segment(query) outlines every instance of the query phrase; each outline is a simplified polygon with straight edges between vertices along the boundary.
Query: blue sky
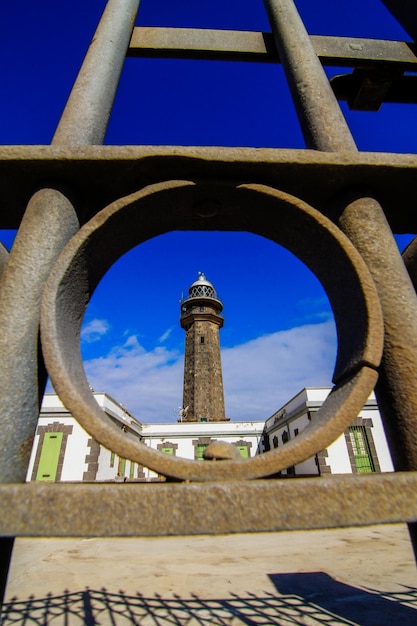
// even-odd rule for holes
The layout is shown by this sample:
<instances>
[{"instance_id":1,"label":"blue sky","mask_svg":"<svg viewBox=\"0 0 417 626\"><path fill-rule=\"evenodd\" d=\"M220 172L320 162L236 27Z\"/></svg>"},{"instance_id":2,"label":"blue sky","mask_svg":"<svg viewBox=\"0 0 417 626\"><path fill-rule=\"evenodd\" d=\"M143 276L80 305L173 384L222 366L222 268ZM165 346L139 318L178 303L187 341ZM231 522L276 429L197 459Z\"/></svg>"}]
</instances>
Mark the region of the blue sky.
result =
<instances>
[{"instance_id":1,"label":"blue sky","mask_svg":"<svg viewBox=\"0 0 417 626\"><path fill-rule=\"evenodd\" d=\"M171 233L145 243L123 257L104 278L87 309L82 336L82 350L89 383L98 391L107 391L143 421L174 421L182 399L184 333L179 326L179 299L202 270L214 284L224 304L225 325L221 333L226 409L228 417L235 419L265 419L305 385L330 385L336 349L334 322L326 296L316 278L288 252L269 241L247 233ZM181 60L127 59L106 138L108 144L208 145L303 148L304 144L280 65L265 64L202 62ZM49 144L85 52L105 4L105 0L16 0L0 5L0 17L3 27L0 55L2 96L0 100L0 144ZM247 30L270 30L261 0L142 0L137 23L143 25L182 26ZM296 3L311 34L332 34L409 40L379 0L300 0ZM417 126L410 106L384 104L378 113L351 112L341 104L360 151L417 152ZM9 247L14 235L0 230L0 239ZM338 68L330 68L331 75L339 72ZM400 237L401 247L409 238Z\"/></svg>"}]
</instances>

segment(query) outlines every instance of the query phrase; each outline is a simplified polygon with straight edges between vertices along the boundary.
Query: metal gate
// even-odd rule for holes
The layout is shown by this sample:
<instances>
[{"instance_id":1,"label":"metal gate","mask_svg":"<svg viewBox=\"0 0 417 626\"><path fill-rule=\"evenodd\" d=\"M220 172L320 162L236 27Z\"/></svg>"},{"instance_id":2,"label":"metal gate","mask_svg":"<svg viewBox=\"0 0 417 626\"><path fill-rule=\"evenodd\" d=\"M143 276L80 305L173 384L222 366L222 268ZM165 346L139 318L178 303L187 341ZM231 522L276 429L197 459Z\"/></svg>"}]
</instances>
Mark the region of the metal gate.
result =
<instances>
[{"instance_id":1,"label":"metal gate","mask_svg":"<svg viewBox=\"0 0 417 626\"><path fill-rule=\"evenodd\" d=\"M2 425L0 432L0 527L4 572L16 536L111 536L269 531L407 521L414 540L417 515L417 319L415 243L410 244L402 260L392 234L416 232L416 186L417 156L359 152L336 99L347 97L353 106L375 110L384 99L414 102L417 61L415 44L350 38L310 36L292 0L264 0L272 33L250 33L133 27L140 0L109 0L50 146L6 146L1 148L2 228L19 228L12 252L1 251L0 316L0 378ZM247 230L285 245L311 268L326 288L335 316L338 333L338 351L333 390L308 429L284 446L253 458L210 463L188 461L134 444L105 420L85 380L78 346L81 319L90 295L106 270L127 250L151 237L177 228L207 230ZM102 146L125 55L217 59L270 58L283 66L306 142L307 150L196 147ZM47 371L63 403L96 440L116 452L177 482L151 485L24 483ZM392 475L344 476L312 479L264 480L268 476L304 460L326 447L353 422L374 386L396 471ZM417 6L409 0L383 0L413 40L417 32ZM330 64L353 68L353 73L330 84L322 67ZM243 505L249 497L257 502L256 515ZM165 516L160 517L158 503L163 496ZM343 490L346 498L334 497Z\"/></svg>"}]
</instances>

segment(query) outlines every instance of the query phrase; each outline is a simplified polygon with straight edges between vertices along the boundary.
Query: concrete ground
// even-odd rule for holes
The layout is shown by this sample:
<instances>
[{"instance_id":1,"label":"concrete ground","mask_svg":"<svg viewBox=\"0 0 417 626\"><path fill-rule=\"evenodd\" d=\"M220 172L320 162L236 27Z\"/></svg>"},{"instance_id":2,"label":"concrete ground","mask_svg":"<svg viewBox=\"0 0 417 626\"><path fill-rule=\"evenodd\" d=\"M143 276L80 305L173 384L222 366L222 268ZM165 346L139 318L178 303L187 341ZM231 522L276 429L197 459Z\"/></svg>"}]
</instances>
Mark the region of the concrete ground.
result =
<instances>
[{"instance_id":1,"label":"concrete ground","mask_svg":"<svg viewBox=\"0 0 417 626\"><path fill-rule=\"evenodd\" d=\"M3 626L14 624L94 624L118 626L122 624L159 625L229 625L276 624L281 626L328 624L358 624L362 626L417 625L417 571L406 525L389 525L334 530L236 535L123 539L20 539L16 541L7 591Z\"/></svg>"}]
</instances>

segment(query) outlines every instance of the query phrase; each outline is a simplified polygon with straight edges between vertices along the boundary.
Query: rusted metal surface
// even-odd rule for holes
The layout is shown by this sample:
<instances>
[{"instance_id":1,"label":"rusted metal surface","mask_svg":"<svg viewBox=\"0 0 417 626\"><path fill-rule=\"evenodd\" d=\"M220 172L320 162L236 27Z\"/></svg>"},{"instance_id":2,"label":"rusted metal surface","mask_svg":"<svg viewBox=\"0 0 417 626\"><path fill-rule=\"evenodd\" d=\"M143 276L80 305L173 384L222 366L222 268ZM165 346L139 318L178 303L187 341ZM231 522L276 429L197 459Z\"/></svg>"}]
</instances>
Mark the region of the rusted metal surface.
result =
<instances>
[{"instance_id":1,"label":"rusted metal surface","mask_svg":"<svg viewBox=\"0 0 417 626\"><path fill-rule=\"evenodd\" d=\"M0 533L7 535L15 533L20 536L47 537L84 536L142 536L214 534L329 528L417 520L417 476L414 472L371 476L333 476L325 478L274 480L195 484L51 484L1 485Z\"/></svg>"},{"instance_id":2,"label":"rusted metal surface","mask_svg":"<svg viewBox=\"0 0 417 626\"><path fill-rule=\"evenodd\" d=\"M66 247L52 272L44 293L41 329L43 352L54 387L71 413L98 442L119 454L165 475L181 479L202 481L253 478L269 475L312 456L335 440L354 419L372 390L377 378L376 371L381 357L383 330L377 295L365 265L350 242L328 219L298 199L271 188L258 185L223 185L171 181L152 186L113 203L85 225ZM129 249L149 239L175 228L183 230L244 230L267 237L292 251L315 273L327 291L334 312L338 335L338 353L334 375L335 388L318 412L314 421L303 433L284 447L247 460L231 461L208 465L163 454L130 440L111 424L95 401L84 374L79 347L80 327L87 304L96 285L112 264ZM209 217L200 217L197 208L208 197L216 199L218 211ZM307 245L312 236L315 242L313 247ZM326 248L326 257L321 253Z\"/></svg>"},{"instance_id":3,"label":"rusted metal surface","mask_svg":"<svg viewBox=\"0 0 417 626\"><path fill-rule=\"evenodd\" d=\"M2 228L18 228L24 208L39 180L59 180L64 189L71 189L71 197L76 207L80 206L79 219L85 223L107 204L140 188L161 181L161 170L165 179L182 179L185 173L192 180L216 178L221 174L221 179L250 181L270 185L297 196L325 213L329 210L334 196L345 189L359 184L376 189L391 227L395 233L417 232L417 188L415 181L417 174L417 156L410 154L355 152L322 152L311 150L252 148L162 146L88 146L72 147L50 146L2 146L0 150L0 195L2 199Z\"/></svg>"},{"instance_id":4,"label":"rusted metal surface","mask_svg":"<svg viewBox=\"0 0 417 626\"><path fill-rule=\"evenodd\" d=\"M149 27L142 26L134 28L127 56L136 57L157 57L248 61L253 62L280 62L272 34L268 32L241 31L205 29ZM417 56L415 44L405 42L349 37L339 37L312 35L311 40L316 54L320 59L323 65L343 67L373 67L388 66L404 71L417 69Z\"/></svg>"}]
</instances>

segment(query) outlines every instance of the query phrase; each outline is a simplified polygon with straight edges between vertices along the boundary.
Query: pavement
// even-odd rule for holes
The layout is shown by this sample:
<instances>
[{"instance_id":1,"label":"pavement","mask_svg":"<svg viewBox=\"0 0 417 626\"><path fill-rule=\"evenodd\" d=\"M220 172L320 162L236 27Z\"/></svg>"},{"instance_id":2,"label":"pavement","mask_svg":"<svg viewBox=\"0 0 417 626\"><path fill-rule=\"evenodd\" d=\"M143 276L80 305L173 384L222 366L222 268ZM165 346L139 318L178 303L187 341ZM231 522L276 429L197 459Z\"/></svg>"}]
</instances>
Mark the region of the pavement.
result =
<instances>
[{"instance_id":1,"label":"pavement","mask_svg":"<svg viewBox=\"0 0 417 626\"><path fill-rule=\"evenodd\" d=\"M222 625L229 626L260 624L286 626L328 624L332 626L343 624L369 626L417 625L417 571L406 525L398 524L347 529L274 533L125 539L90 538L86 539L17 539L15 545L4 607L3 626L30 624L71 626L77 624L164 626Z\"/></svg>"}]
</instances>

